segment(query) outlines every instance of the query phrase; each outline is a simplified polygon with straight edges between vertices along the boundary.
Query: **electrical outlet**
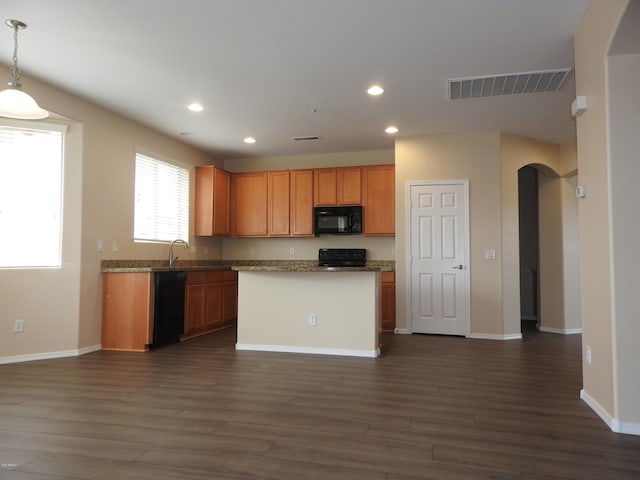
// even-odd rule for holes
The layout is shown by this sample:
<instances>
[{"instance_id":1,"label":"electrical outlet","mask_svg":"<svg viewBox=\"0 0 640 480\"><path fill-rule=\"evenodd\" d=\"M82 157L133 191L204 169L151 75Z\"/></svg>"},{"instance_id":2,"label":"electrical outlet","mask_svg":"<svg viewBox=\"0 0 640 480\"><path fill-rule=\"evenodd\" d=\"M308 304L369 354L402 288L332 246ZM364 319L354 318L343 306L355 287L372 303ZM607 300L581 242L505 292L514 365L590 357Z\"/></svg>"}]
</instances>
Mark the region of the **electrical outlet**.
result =
<instances>
[{"instance_id":1,"label":"electrical outlet","mask_svg":"<svg viewBox=\"0 0 640 480\"><path fill-rule=\"evenodd\" d=\"M113 241L112 244L112 252L118 252L119 250L119 243L117 241Z\"/></svg>"},{"instance_id":2,"label":"electrical outlet","mask_svg":"<svg viewBox=\"0 0 640 480\"><path fill-rule=\"evenodd\" d=\"M98 240L96 246L96 251L99 252L103 252L104 250L104 241L102 240Z\"/></svg>"},{"instance_id":3,"label":"electrical outlet","mask_svg":"<svg viewBox=\"0 0 640 480\"><path fill-rule=\"evenodd\" d=\"M252 248L249 248L249 254L252 255L252 256L256 254L256 249L254 247L250 247Z\"/></svg>"},{"instance_id":4,"label":"electrical outlet","mask_svg":"<svg viewBox=\"0 0 640 480\"><path fill-rule=\"evenodd\" d=\"M195 246L191 246L191 252L192 254L196 254L197 252L197 247Z\"/></svg>"},{"instance_id":5,"label":"electrical outlet","mask_svg":"<svg viewBox=\"0 0 640 480\"><path fill-rule=\"evenodd\" d=\"M289 255L295 255L295 247L290 247L289 250Z\"/></svg>"},{"instance_id":6,"label":"electrical outlet","mask_svg":"<svg viewBox=\"0 0 640 480\"><path fill-rule=\"evenodd\" d=\"M313 313L310 313L308 316L308 322L309 326L317 326L317 314Z\"/></svg>"},{"instance_id":7,"label":"electrical outlet","mask_svg":"<svg viewBox=\"0 0 640 480\"><path fill-rule=\"evenodd\" d=\"M20 319L16 319L14 325L14 332L19 333L23 332L24 330L24 320Z\"/></svg>"},{"instance_id":8,"label":"electrical outlet","mask_svg":"<svg viewBox=\"0 0 640 480\"><path fill-rule=\"evenodd\" d=\"M585 351L585 359L587 364L591 364L592 362L592 357L591 346L589 345L587 345Z\"/></svg>"}]
</instances>

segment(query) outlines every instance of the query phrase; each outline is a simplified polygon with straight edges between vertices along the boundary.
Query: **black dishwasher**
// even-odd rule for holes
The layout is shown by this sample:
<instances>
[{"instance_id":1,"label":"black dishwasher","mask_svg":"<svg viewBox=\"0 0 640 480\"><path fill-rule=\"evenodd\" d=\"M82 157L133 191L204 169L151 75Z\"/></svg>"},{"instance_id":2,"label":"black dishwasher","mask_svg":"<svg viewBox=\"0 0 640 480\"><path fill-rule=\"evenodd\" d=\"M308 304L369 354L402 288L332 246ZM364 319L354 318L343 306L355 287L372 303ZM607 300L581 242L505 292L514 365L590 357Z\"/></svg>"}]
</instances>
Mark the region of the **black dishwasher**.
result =
<instances>
[{"instance_id":1,"label":"black dishwasher","mask_svg":"<svg viewBox=\"0 0 640 480\"><path fill-rule=\"evenodd\" d=\"M184 330L185 293L186 275L186 271L168 271L164 272L155 272L154 277L154 315L153 340L149 347L151 349L157 348L169 344L179 342Z\"/></svg>"}]
</instances>

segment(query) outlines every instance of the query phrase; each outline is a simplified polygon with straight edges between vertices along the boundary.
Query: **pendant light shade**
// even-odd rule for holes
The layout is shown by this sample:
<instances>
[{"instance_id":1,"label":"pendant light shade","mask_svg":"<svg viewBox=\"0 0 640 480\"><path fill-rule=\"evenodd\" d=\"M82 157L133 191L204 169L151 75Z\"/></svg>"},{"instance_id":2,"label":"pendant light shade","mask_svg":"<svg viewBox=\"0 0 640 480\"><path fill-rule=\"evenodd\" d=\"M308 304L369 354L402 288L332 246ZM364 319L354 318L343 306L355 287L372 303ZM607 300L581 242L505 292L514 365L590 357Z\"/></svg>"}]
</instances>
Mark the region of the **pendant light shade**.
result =
<instances>
[{"instance_id":1,"label":"pendant light shade","mask_svg":"<svg viewBox=\"0 0 640 480\"><path fill-rule=\"evenodd\" d=\"M8 88L0 92L0 116L18 119L41 119L49 116L49 112L41 108L32 97L20 89L16 88Z\"/></svg>"},{"instance_id":2,"label":"pendant light shade","mask_svg":"<svg viewBox=\"0 0 640 480\"><path fill-rule=\"evenodd\" d=\"M29 95L21 89L20 78L20 71L18 68L18 30L22 28L26 28L26 24L18 20L7 20L5 23L14 30L14 46L13 65L11 71L11 79L6 89L0 91L0 116L5 117L19 119L41 119L49 116L49 112L39 107L35 100Z\"/></svg>"}]
</instances>

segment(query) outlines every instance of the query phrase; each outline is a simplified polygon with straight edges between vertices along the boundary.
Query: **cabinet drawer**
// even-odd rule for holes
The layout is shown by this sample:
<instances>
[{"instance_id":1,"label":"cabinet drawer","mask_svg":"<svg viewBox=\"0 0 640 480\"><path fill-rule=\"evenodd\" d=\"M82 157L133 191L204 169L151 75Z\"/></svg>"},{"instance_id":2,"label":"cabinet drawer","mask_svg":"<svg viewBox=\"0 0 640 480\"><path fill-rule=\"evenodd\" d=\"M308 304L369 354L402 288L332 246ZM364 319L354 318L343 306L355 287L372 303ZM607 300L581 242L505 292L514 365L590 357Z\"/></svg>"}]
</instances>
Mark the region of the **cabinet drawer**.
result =
<instances>
[{"instance_id":1,"label":"cabinet drawer","mask_svg":"<svg viewBox=\"0 0 640 480\"><path fill-rule=\"evenodd\" d=\"M217 282L221 282L222 280L222 271L207 271L206 274L206 281L209 283Z\"/></svg>"},{"instance_id":2,"label":"cabinet drawer","mask_svg":"<svg viewBox=\"0 0 640 480\"><path fill-rule=\"evenodd\" d=\"M223 281L227 282L236 281L237 281L237 275L238 275L236 271L228 270L226 270L222 272L223 277Z\"/></svg>"},{"instance_id":3,"label":"cabinet drawer","mask_svg":"<svg viewBox=\"0 0 640 480\"><path fill-rule=\"evenodd\" d=\"M385 271L381 272L381 279L382 283L394 283L395 281L395 272L393 271Z\"/></svg>"},{"instance_id":4,"label":"cabinet drawer","mask_svg":"<svg viewBox=\"0 0 640 480\"><path fill-rule=\"evenodd\" d=\"M192 272L188 272L187 274L187 278L186 283L189 284L196 284L205 283L206 279L206 272L204 271L194 271Z\"/></svg>"}]
</instances>

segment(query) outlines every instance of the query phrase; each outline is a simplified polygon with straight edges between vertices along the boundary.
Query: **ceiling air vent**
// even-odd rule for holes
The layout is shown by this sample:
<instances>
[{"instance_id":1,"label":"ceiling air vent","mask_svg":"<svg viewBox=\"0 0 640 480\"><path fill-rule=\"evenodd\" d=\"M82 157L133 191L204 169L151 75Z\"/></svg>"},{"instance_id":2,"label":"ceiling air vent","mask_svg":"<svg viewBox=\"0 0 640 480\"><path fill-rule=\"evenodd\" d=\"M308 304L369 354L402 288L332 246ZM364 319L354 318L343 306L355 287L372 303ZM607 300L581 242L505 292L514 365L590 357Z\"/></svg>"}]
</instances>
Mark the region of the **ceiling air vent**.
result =
<instances>
[{"instance_id":1,"label":"ceiling air vent","mask_svg":"<svg viewBox=\"0 0 640 480\"><path fill-rule=\"evenodd\" d=\"M320 141L323 139L319 136L300 136L296 137L291 137L291 141L298 142L305 142Z\"/></svg>"},{"instance_id":2,"label":"ceiling air vent","mask_svg":"<svg viewBox=\"0 0 640 480\"><path fill-rule=\"evenodd\" d=\"M555 70L519 73L491 76L458 78L448 79L448 99L453 100L484 97L558 91L571 69Z\"/></svg>"}]
</instances>

